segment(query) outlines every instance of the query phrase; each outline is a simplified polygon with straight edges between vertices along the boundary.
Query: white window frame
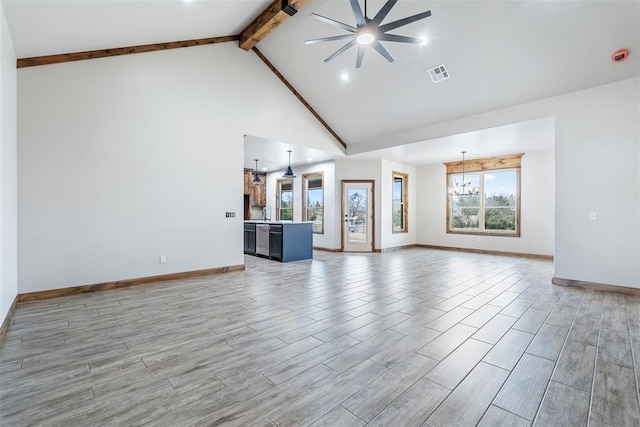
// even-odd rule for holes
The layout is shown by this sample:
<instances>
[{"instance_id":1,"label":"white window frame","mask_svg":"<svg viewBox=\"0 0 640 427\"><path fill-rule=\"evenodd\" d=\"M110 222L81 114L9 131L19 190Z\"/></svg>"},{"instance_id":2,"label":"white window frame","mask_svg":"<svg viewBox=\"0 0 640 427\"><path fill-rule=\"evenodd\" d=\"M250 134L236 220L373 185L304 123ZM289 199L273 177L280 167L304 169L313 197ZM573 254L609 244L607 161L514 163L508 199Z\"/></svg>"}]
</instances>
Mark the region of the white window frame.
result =
<instances>
[{"instance_id":1,"label":"white window frame","mask_svg":"<svg viewBox=\"0 0 640 427\"><path fill-rule=\"evenodd\" d=\"M303 174L303 221L312 221L309 217L313 211L319 209L321 220L319 221L313 221L313 233L320 234L324 234L324 201L325 197L324 180L323 172L313 172L311 173ZM322 199L320 208L309 208L308 206L309 179L319 177L321 183L321 187L319 187L322 191ZM318 188L314 188L316 191Z\"/></svg>"},{"instance_id":2,"label":"white window frame","mask_svg":"<svg viewBox=\"0 0 640 427\"><path fill-rule=\"evenodd\" d=\"M515 237L520 237L521 231L521 158L523 153L488 158L476 159L465 162L465 174L479 176L478 196L479 200L478 211L478 229L458 228L453 228L453 197L457 197L451 193L453 175L461 174L461 162L454 162L444 163L447 168L446 213L446 232L452 234L462 234L496 236ZM514 170L516 174L515 230L507 230L503 231L491 229L485 229L485 209L501 209L504 207L485 207L484 190L485 173L490 173L506 170ZM511 209L514 207L506 207L505 205L504 209ZM460 197L474 197L472 196L457 196Z\"/></svg>"},{"instance_id":3,"label":"white window frame","mask_svg":"<svg viewBox=\"0 0 640 427\"><path fill-rule=\"evenodd\" d=\"M277 187L276 200L276 220L281 221L283 220L282 217L281 197L283 184L290 183L291 185L291 207L285 209L291 211L291 221L293 221L294 215L294 183L293 179L287 178L278 179L276 189Z\"/></svg>"},{"instance_id":4,"label":"white window frame","mask_svg":"<svg viewBox=\"0 0 640 427\"><path fill-rule=\"evenodd\" d=\"M391 190L392 208L391 217L392 233L406 233L409 231L408 220L408 174L400 172L394 171L392 173L392 192ZM396 200L394 192L394 185L397 179L401 179L401 200ZM395 224L395 218L396 204L400 205L401 219L402 227L397 228Z\"/></svg>"}]
</instances>

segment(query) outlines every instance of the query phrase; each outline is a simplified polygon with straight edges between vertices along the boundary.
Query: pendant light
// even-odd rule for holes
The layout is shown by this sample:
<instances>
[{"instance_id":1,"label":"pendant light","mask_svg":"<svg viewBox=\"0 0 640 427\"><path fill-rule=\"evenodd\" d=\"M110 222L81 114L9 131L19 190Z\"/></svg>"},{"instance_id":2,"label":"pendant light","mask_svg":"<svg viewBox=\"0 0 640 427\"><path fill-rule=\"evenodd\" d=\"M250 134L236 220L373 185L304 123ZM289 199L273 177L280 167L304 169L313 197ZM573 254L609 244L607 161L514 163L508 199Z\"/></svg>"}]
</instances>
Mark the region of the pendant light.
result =
<instances>
[{"instance_id":1,"label":"pendant light","mask_svg":"<svg viewBox=\"0 0 640 427\"><path fill-rule=\"evenodd\" d=\"M287 169L286 168L284 175L283 173L283 178L294 178L296 177L292 170L291 165L291 150L288 150L289 159L289 163Z\"/></svg>"},{"instance_id":2,"label":"pendant light","mask_svg":"<svg viewBox=\"0 0 640 427\"><path fill-rule=\"evenodd\" d=\"M479 191L478 187L472 187L471 179L465 180L464 170L465 155L466 151L462 151L462 184L459 184L456 180L452 187L450 187L449 192L452 195L458 196L471 195L478 195Z\"/></svg>"},{"instance_id":3,"label":"pendant light","mask_svg":"<svg viewBox=\"0 0 640 427\"><path fill-rule=\"evenodd\" d=\"M261 180L258 171L258 159L254 159L256 165L254 170L253 175L251 182L256 184L261 183Z\"/></svg>"}]
</instances>

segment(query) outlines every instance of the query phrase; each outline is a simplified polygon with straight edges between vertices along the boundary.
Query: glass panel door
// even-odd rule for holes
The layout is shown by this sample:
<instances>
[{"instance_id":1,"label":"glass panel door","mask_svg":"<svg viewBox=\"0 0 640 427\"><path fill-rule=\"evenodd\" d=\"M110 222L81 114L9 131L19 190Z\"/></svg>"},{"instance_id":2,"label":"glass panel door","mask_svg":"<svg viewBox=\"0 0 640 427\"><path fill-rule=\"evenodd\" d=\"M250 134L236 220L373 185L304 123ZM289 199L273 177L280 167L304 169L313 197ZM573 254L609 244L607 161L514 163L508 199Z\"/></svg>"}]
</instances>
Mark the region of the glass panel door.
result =
<instances>
[{"instance_id":1,"label":"glass panel door","mask_svg":"<svg viewBox=\"0 0 640 427\"><path fill-rule=\"evenodd\" d=\"M373 248L373 181L343 181L343 230L342 234L343 238L343 250L346 252L371 252Z\"/></svg>"}]
</instances>

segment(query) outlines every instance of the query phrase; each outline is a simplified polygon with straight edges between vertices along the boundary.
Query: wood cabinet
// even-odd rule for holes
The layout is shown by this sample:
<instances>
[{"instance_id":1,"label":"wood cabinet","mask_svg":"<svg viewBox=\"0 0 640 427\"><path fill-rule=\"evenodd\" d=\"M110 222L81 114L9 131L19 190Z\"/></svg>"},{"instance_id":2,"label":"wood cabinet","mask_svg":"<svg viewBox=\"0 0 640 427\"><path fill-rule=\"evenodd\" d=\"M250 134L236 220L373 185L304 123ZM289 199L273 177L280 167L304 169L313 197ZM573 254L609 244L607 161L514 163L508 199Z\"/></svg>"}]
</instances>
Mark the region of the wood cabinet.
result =
<instances>
[{"instance_id":1,"label":"wood cabinet","mask_svg":"<svg viewBox=\"0 0 640 427\"><path fill-rule=\"evenodd\" d=\"M261 179L261 183L251 183L253 170L251 169L244 169L244 194L250 196L249 203L250 207L262 207L266 206L266 174L262 173L258 173Z\"/></svg>"},{"instance_id":2,"label":"wood cabinet","mask_svg":"<svg viewBox=\"0 0 640 427\"><path fill-rule=\"evenodd\" d=\"M253 206L257 206L262 207L266 206L266 186L264 182L264 176L262 184L256 184L252 186L251 193L251 202Z\"/></svg>"},{"instance_id":3,"label":"wood cabinet","mask_svg":"<svg viewBox=\"0 0 640 427\"><path fill-rule=\"evenodd\" d=\"M244 172L244 194L250 194L250 188L251 174L251 170L249 169L245 169Z\"/></svg>"}]
</instances>

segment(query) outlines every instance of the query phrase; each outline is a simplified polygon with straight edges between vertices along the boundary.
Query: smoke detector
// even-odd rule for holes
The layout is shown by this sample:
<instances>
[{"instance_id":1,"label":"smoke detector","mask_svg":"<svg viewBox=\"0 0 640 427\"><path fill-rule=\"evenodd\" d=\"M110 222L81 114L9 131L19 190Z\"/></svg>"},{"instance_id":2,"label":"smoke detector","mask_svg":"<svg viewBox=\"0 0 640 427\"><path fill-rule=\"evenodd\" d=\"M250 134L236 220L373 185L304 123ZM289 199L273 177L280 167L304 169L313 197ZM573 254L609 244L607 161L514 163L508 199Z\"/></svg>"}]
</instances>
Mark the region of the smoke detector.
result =
<instances>
[{"instance_id":1,"label":"smoke detector","mask_svg":"<svg viewBox=\"0 0 640 427\"><path fill-rule=\"evenodd\" d=\"M627 59L629 55L629 51L626 49L622 49L613 53L611 57L612 61L616 62L620 62L625 60Z\"/></svg>"},{"instance_id":2,"label":"smoke detector","mask_svg":"<svg viewBox=\"0 0 640 427\"><path fill-rule=\"evenodd\" d=\"M433 83L437 83L446 79L450 78L450 75L448 71L445 66L446 65L441 65L436 67L429 70L428 71Z\"/></svg>"}]
</instances>

